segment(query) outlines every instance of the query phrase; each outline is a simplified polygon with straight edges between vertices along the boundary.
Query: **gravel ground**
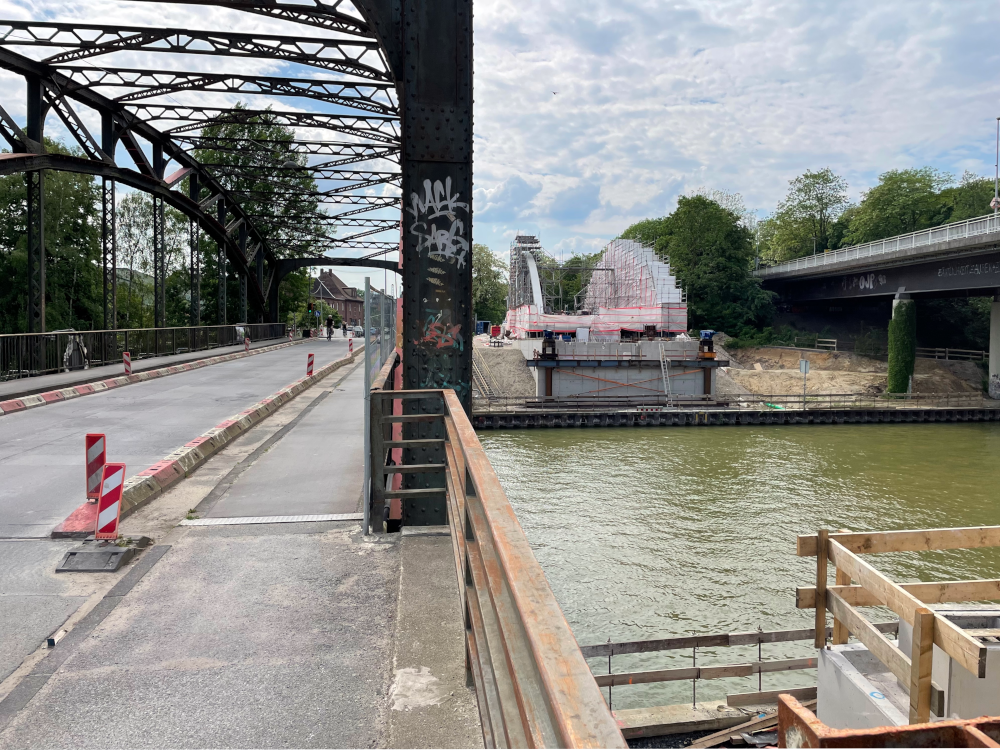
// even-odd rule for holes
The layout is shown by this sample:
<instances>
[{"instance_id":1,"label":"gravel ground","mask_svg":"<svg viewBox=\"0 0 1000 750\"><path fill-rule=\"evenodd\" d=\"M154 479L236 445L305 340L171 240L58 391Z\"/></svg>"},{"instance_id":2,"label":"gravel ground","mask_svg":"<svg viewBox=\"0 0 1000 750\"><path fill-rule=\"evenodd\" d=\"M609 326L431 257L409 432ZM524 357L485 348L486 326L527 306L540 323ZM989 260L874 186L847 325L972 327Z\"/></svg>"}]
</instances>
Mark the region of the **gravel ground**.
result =
<instances>
[{"instance_id":1,"label":"gravel ground","mask_svg":"<svg viewBox=\"0 0 1000 750\"><path fill-rule=\"evenodd\" d=\"M510 346L501 348L485 346L487 347L476 347L475 351L482 355L490 371L500 390L500 396L534 397L536 393L535 382L527 366L523 355L517 348Z\"/></svg>"}]
</instances>

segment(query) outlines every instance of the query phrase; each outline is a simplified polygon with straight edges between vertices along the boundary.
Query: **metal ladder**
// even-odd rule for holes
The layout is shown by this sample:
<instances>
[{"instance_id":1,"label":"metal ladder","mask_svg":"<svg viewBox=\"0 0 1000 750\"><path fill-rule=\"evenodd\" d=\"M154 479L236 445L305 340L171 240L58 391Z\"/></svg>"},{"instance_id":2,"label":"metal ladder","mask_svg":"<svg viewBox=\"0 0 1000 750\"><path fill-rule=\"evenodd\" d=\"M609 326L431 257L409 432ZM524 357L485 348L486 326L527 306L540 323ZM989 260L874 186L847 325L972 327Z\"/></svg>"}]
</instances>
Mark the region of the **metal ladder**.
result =
<instances>
[{"instance_id":1,"label":"metal ladder","mask_svg":"<svg viewBox=\"0 0 1000 750\"><path fill-rule=\"evenodd\" d=\"M670 405L672 403L673 397L670 384L670 376L668 375L669 363L667 359L663 344L659 343L659 357L664 387L664 392L667 398L667 404Z\"/></svg>"}]
</instances>

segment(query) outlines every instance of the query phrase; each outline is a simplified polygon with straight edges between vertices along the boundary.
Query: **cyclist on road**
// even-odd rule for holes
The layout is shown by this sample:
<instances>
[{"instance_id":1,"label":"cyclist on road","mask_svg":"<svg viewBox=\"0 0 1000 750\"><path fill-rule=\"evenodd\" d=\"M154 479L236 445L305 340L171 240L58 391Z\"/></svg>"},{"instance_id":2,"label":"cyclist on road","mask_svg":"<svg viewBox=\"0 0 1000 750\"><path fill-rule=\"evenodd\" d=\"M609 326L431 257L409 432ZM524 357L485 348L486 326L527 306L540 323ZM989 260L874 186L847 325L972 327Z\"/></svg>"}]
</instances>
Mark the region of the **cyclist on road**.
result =
<instances>
[{"instance_id":1,"label":"cyclist on road","mask_svg":"<svg viewBox=\"0 0 1000 750\"><path fill-rule=\"evenodd\" d=\"M327 337L328 341L332 339L332 335L334 322L333 316L329 315L326 320Z\"/></svg>"}]
</instances>

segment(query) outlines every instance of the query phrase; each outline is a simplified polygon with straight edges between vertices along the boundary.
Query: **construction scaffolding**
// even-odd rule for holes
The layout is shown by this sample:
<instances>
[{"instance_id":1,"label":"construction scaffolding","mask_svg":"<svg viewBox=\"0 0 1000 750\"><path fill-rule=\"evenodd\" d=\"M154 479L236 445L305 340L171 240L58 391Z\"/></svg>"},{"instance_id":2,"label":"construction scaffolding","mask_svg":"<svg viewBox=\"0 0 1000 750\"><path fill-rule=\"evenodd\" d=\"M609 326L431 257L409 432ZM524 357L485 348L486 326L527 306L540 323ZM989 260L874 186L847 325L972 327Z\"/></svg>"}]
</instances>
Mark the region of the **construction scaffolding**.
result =
<instances>
[{"instance_id":1,"label":"construction scaffolding","mask_svg":"<svg viewBox=\"0 0 1000 750\"><path fill-rule=\"evenodd\" d=\"M631 240L615 240L606 246L597 265L593 267L557 265L545 254L536 236L518 235L512 244L507 318L504 326L513 338L531 338L549 330L597 341L616 341L623 331L654 333L659 336L683 333L687 330L687 300L670 271L669 263L658 259L653 250ZM566 308L563 293L563 279L565 273L580 274L587 282L574 297L572 312Z\"/></svg>"}]
</instances>

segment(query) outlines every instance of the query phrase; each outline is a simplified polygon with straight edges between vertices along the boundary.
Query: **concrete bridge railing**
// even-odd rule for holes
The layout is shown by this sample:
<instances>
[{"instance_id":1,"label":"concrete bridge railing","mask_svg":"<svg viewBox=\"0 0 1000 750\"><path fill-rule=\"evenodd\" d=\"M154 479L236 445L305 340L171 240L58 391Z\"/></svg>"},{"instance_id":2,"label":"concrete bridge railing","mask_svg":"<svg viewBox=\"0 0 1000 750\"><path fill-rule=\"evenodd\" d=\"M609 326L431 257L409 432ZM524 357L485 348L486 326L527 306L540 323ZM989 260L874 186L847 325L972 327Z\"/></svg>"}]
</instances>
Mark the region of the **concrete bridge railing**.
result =
<instances>
[{"instance_id":1,"label":"concrete bridge railing","mask_svg":"<svg viewBox=\"0 0 1000 750\"><path fill-rule=\"evenodd\" d=\"M1000 216L992 215L971 219L832 251L807 256L757 270L754 274L763 279L780 277L808 269L835 265L917 248L926 247L928 252L933 252L934 247L940 243L1000 232Z\"/></svg>"}]
</instances>

